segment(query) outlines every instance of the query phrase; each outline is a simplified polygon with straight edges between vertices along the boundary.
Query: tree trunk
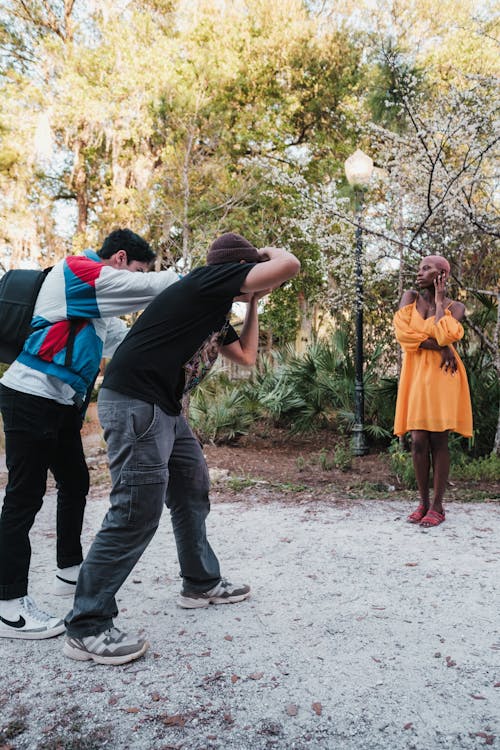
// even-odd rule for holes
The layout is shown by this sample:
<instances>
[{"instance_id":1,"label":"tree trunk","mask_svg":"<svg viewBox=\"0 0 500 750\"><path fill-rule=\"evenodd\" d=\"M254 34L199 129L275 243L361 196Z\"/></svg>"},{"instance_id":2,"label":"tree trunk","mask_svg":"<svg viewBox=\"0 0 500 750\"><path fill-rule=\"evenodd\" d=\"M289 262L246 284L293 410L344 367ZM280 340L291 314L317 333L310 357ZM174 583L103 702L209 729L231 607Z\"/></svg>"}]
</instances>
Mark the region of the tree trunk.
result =
<instances>
[{"instance_id":1,"label":"tree trunk","mask_svg":"<svg viewBox=\"0 0 500 750\"><path fill-rule=\"evenodd\" d=\"M89 201L88 200L88 183L85 165L85 159L83 153L83 149L86 144L80 138L75 145L75 163L73 173L73 188L76 195L77 209L78 213L77 218L77 233L81 234L85 233L87 229Z\"/></svg>"},{"instance_id":2,"label":"tree trunk","mask_svg":"<svg viewBox=\"0 0 500 750\"><path fill-rule=\"evenodd\" d=\"M88 200L86 192L86 175L85 178L85 182L77 187L77 205L78 209L77 230L77 234L83 234L86 232L88 219Z\"/></svg>"},{"instance_id":3,"label":"tree trunk","mask_svg":"<svg viewBox=\"0 0 500 750\"><path fill-rule=\"evenodd\" d=\"M303 292L299 292L298 299L298 303L300 318L300 326L296 336L295 349L297 354L303 354L308 348L311 342L312 334L312 317Z\"/></svg>"},{"instance_id":4,"label":"tree trunk","mask_svg":"<svg viewBox=\"0 0 500 750\"><path fill-rule=\"evenodd\" d=\"M500 383L500 352L499 348L500 342L500 289L497 294L497 318L493 340L494 346L494 357L495 369ZM499 409L496 434L494 443L493 452L496 456L500 457L500 403L499 405Z\"/></svg>"},{"instance_id":5,"label":"tree trunk","mask_svg":"<svg viewBox=\"0 0 500 750\"><path fill-rule=\"evenodd\" d=\"M402 297L404 290L404 279L405 259L404 252L405 248L403 244L399 244L399 260L398 283L398 304ZM397 204L397 224L396 229L399 238L402 232L403 222L402 198L400 192ZM398 342L396 342L397 350L397 373L398 385L399 383L402 366L402 349ZM401 450L406 450L406 445L405 436L401 435L399 438L399 443Z\"/></svg>"},{"instance_id":6,"label":"tree trunk","mask_svg":"<svg viewBox=\"0 0 500 750\"><path fill-rule=\"evenodd\" d=\"M500 458L500 407L499 409L499 413L498 417L496 434L494 443L493 452L496 456ZM500 378L500 373L499 376Z\"/></svg>"},{"instance_id":7,"label":"tree trunk","mask_svg":"<svg viewBox=\"0 0 500 750\"><path fill-rule=\"evenodd\" d=\"M188 270L189 252L189 218L190 196L190 183L189 174L194 138L194 130L195 126L194 123L187 139L185 155L182 172L183 198L183 229L182 233L183 251L183 268L184 272Z\"/></svg>"},{"instance_id":8,"label":"tree trunk","mask_svg":"<svg viewBox=\"0 0 500 750\"><path fill-rule=\"evenodd\" d=\"M160 248L155 260L155 271L160 271L162 268L162 261L165 260L168 265L174 265L174 258L170 248L170 233L172 224L170 216L165 212L162 223L162 231L160 241Z\"/></svg>"},{"instance_id":9,"label":"tree trunk","mask_svg":"<svg viewBox=\"0 0 500 750\"><path fill-rule=\"evenodd\" d=\"M398 304L401 299L404 291L404 250L403 246L400 246L400 259L398 278ZM402 350L398 343L397 346L397 376L399 380L401 374L402 364Z\"/></svg>"}]
</instances>

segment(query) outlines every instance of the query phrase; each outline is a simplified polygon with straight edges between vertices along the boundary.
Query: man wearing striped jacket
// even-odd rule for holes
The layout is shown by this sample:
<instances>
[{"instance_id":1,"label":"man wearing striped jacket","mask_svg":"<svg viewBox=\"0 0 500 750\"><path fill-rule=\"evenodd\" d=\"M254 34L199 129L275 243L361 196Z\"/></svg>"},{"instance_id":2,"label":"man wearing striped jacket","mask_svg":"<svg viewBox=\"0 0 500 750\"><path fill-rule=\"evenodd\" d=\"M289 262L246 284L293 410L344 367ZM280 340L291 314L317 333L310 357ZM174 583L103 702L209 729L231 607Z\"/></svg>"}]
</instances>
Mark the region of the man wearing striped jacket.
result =
<instances>
[{"instance_id":1,"label":"man wearing striped jacket","mask_svg":"<svg viewBox=\"0 0 500 750\"><path fill-rule=\"evenodd\" d=\"M4 423L6 459L9 474L0 521L0 637L39 639L57 635L64 631L64 621L41 610L28 594L28 578L31 554L29 531L42 504L49 469L53 475L57 486L57 556L56 594L73 596L82 556L80 539L89 480L80 434L84 404L98 371L101 358L111 356L126 334L127 326L117 316L143 309L159 293L179 279L172 269L154 273L147 273L155 256L148 243L132 231L124 229L111 232L98 252L88 250L79 256L69 256L55 265L44 282L35 307L31 333L18 357L3 376L0 385L0 407Z\"/></svg>"}]
</instances>

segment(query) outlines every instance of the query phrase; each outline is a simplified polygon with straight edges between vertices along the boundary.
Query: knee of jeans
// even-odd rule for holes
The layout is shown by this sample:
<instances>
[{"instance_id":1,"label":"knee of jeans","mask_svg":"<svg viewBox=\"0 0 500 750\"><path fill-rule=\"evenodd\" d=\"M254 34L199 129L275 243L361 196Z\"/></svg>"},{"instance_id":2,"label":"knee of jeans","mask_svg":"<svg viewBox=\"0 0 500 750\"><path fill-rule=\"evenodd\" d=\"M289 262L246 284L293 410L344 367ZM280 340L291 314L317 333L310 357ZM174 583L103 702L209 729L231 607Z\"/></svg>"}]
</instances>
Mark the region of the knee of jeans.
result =
<instances>
[{"instance_id":1,"label":"knee of jeans","mask_svg":"<svg viewBox=\"0 0 500 750\"><path fill-rule=\"evenodd\" d=\"M205 463L197 467L196 470L192 473L191 480L198 490L202 495L208 494L210 487L210 482L208 469Z\"/></svg>"},{"instance_id":2,"label":"knee of jeans","mask_svg":"<svg viewBox=\"0 0 500 750\"><path fill-rule=\"evenodd\" d=\"M89 491L90 487L90 478L87 470L78 480L75 485L74 489L75 493L81 496L86 497Z\"/></svg>"},{"instance_id":3,"label":"knee of jeans","mask_svg":"<svg viewBox=\"0 0 500 750\"><path fill-rule=\"evenodd\" d=\"M67 497L73 500L76 498L82 498L84 501L88 494L90 487L89 475L87 474L80 477L74 476L70 478L60 479L56 482L57 489L60 497Z\"/></svg>"},{"instance_id":4,"label":"knee of jeans","mask_svg":"<svg viewBox=\"0 0 500 750\"><path fill-rule=\"evenodd\" d=\"M8 485L4 498L2 510L2 520L6 522L10 521L11 517L16 519L20 518L28 518L37 514L43 506L43 496L40 496L39 493L33 494L22 492L11 491Z\"/></svg>"},{"instance_id":5,"label":"knee of jeans","mask_svg":"<svg viewBox=\"0 0 500 750\"><path fill-rule=\"evenodd\" d=\"M210 487L210 482L208 469L206 463L202 462L190 467L177 467L171 471L170 475L169 486L175 486L191 488L202 495L208 495Z\"/></svg>"},{"instance_id":6,"label":"knee of jeans","mask_svg":"<svg viewBox=\"0 0 500 750\"><path fill-rule=\"evenodd\" d=\"M210 510L209 485L208 470L205 475L200 475L195 479L186 476L172 475L169 482L166 499L166 505L173 514L190 514L195 513L205 518L208 514Z\"/></svg>"}]
</instances>

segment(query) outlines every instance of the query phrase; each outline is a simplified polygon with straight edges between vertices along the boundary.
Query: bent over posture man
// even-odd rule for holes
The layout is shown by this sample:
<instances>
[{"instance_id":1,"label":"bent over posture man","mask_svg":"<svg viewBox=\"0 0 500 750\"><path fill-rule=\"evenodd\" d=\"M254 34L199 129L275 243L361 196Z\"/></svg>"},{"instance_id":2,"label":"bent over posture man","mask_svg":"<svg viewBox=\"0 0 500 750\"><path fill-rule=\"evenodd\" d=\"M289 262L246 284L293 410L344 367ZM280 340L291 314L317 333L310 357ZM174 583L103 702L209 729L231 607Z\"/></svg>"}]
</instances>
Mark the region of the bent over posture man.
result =
<instances>
[{"instance_id":1,"label":"bent over posture man","mask_svg":"<svg viewBox=\"0 0 500 750\"><path fill-rule=\"evenodd\" d=\"M178 276L172 269L156 273L125 273L125 271L148 271L155 255L146 241L129 229L112 231L97 253L89 250L80 256L69 256L55 265L43 284L35 306L32 330L19 356L6 372L0 385L0 403L6 439L6 461L9 474L0 521L0 637L39 639L57 635L64 631L63 621L41 610L28 594L28 577L31 554L29 532L42 503L49 469L54 475L57 486L57 573L55 594L74 595L82 554L80 539L89 478L81 441L82 407L98 369L101 357L110 357L127 332L125 323L114 316L142 309L161 291L178 280Z\"/></svg>"},{"instance_id":2,"label":"bent over posture man","mask_svg":"<svg viewBox=\"0 0 500 750\"><path fill-rule=\"evenodd\" d=\"M255 364L258 342L257 299L299 272L299 260L284 250L270 247L259 251L239 235L228 233L214 242L208 252L207 265L188 274L178 283L160 294L139 318L119 348L107 370L99 396L99 414L107 444L112 482L111 507L80 571L73 608L66 619L68 636L62 652L70 658L118 665L140 657L149 646L145 639L128 635L112 625L118 611L115 596L148 545L158 526L165 502L170 511L183 583L179 605L190 608L240 601L250 595L248 585L235 586L221 577L218 560L206 537L205 521L209 511L209 484L207 466L200 446L181 413L181 397L202 379L220 353L243 366ZM234 299L248 302L247 315L239 338L227 319Z\"/></svg>"}]
</instances>

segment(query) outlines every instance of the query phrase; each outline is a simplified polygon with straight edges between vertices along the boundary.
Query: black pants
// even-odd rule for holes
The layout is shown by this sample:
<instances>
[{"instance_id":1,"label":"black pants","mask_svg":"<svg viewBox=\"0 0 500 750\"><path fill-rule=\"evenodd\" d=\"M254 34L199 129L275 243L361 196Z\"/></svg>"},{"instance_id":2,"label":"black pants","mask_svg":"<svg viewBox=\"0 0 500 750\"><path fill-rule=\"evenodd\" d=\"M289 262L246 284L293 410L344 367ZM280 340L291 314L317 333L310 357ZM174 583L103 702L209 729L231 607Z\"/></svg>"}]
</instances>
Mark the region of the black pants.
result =
<instances>
[{"instance_id":1,"label":"black pants","mask_svg":"<svg viewBox=\"0 0 500 750\"><path fill-rule=\"evenodd\" d=\"M65 406L52 400L22 393L0 385L0 408L4 422L6 459L8 478L0 521L0 599L13 599L27 594L31 549L29 534L37 513L41 508L46 487L48 469L53 473L57 488L57 563L58 567L68 567L82 562L82 551L80 539L87 493L89 488L89 476L84 456L80 434L81 416L76 406Z\"/></svg>"}]
</instances>

